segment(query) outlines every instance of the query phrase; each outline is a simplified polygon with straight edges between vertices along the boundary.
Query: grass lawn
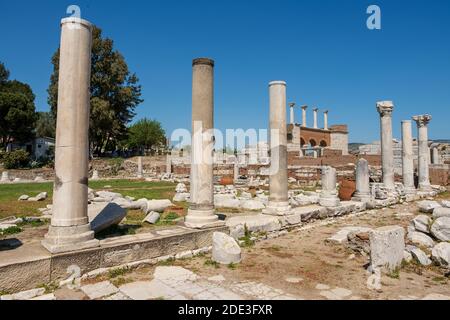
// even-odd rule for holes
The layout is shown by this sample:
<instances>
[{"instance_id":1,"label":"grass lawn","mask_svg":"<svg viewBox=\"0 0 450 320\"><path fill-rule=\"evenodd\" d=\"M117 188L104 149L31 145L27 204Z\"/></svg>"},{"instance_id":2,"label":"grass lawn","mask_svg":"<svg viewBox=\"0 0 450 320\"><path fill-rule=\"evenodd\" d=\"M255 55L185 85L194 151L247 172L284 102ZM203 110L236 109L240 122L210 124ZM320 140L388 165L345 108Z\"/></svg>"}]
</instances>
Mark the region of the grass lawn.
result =
<instances>
[{"instance_id":1,"label":"grass lawn","mask_svg":"<svg viewBox=\"0 0 450 320\"><path fill-rule=\"evenodd\" d=\"M47 204L51 204L52 200L53 183L31 183L27 184L0 184L0 218L11 216L15 216L19 217L26 216L33 216L40 215L39 208L44 208ZM125 180L109 180L105 181L93 181L89 183L89 187L95 190L105 190L120 193L124 196L136 197L136 199L142 198L153 199L172 199L175 193L176 184L165 182L152 182ZM48 199L41 202L36 202L18 201L18 198L22 195L36 196L40 192L48 192Z\"/></svg>"}]
</instances>

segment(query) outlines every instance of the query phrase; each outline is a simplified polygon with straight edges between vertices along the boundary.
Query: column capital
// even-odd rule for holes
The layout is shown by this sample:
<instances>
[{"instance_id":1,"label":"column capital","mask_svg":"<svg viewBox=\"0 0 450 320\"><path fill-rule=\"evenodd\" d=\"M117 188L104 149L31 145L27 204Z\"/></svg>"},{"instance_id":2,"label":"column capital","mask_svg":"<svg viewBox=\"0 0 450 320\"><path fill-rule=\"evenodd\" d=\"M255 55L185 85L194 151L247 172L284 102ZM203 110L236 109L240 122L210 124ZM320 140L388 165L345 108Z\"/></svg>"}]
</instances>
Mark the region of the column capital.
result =
<instances>
[{"instance_id":1,"label":"column capital","mask_svg":"<svg viewBox=\"0 0 450 320\"><path fill-rule=\"evenodd\" d=\"M302 106L301 107L302 110L307 110L308 108L308 106L306 105L304 105Z\"/></svg>"},{"instance_id":2,"label":"column capital","mask_svg":"<svg viewBox=\"0 0 450 320\"><path fill-rule=\"evenodd\" d=\"M294 108L296 105L296 103L292 103L294 102L290 103L289 102L289 106L290 108Z\"/></svg>"},{"instance_id":3,"label":"column capital","mask_svg":"<svg viewBox=\"0 0 450 320\"><path fill-rule=\"evenodd\" d=\"M329 112L329 110L327 110L323 111L324 114L328 114Z\"/></svg>"},{"instance_id":4,"label":"column capital","mask_svg":"<svg viewBox=\"0 0 450 320\"><path fill-rule=\"evenodd\" d=\"M382 102L377 102L377 110L379 113L381 117L387 116L391 116L394 108L394 105L392 101L380 101Z\"/></svg>"},{"instance_id":5,"label":"column capital","mask_svg":"<svg viewBox=\"0 0 450 320\"><path fill-rule=\"evenodd\" d=\"M318 112L319 111L319 107L318 109L317 107L313 109L314 112Z\"/></svg>"},{"instance_id":6,"label":"column capital","mask_svg":"<svg viewBox=\"0 0 450 320\"><path fill-rule=\"evenodd\" d=\"M193 66L198 65L208 65L214 67L215 63L214 60L213 60L209 58L197 58L193 60Z\"/></svg>"},{"instance_id":7,"label":"column capital","mask_svg":"<svg viewBox=\"0 0 450 320\"><path fill-rule=\"evenodd\" d=\"M279 85L283 86L287 86L287 83L284 81L273 81L269 83L269 86Z\"/></svg>"},{"instance_id":8,"label":"column capital","mask_svg":"<svg viewBox=\"0 0 450 320\"><path fill-rule=\"evenodd\" d=\"M428 114L424 114L426 115L421 115L413 116L412 119L416 122L418 127L426 127L432 119L432 116Z\"/></svg>"}]
</instances>

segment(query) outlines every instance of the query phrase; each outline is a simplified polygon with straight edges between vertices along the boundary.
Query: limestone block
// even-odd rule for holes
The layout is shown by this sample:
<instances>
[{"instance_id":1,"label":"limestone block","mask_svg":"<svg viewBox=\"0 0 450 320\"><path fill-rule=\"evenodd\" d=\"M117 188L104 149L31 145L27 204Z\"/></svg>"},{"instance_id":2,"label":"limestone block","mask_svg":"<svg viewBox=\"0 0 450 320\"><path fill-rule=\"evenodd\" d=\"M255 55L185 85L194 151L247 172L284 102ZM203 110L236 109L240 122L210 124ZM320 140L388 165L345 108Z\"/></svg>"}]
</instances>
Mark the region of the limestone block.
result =
<instances>
[{"instance_id":1,"label":"limestone block","mask_svg":"<svg viewBox=\"0 0 450 320\"><path fill-rule=\"evenodd\" d=\"M122 208L116 204L112 203L94 203L88 206L88 211L89 221L91 225L91 229L96 233L118 224L126 217L126 210Z\"/></svg>"},{"instance_id":2,"label":"limestone block","mask_svg":"<svg viewBox=\"0 0 450 320\"><path fill-rule=\"evenodd\" d=\"M450 208L450 201L446 200L442 200L444 201L441 201L442 206L446 208Z\"/></svg>"},{"instance_id":3,"label":"limestone block","mask_svg":"<svg viewBox=\"0 0 450 320\"><path fill-rule=\"evenodd\" d=\"M235 240L229 236L224 233L218 232L213 233L213 242L212 259L218 263L227 265L233 263L241 263L241 249Z\"/></svg>"},{"instance_id":4,"label":"limestone block","mask_svg":"<svg viewBox=\"0 0 450 320\"><path fill-rule=\"evenodd\" d=\"M425 215L419 215L412 220L411 224L417 231L425 233L429 233L429 231L431 224L432 221L430 217Z\"/></svg>"},{"instance_id":5,"label":"limestone block","mask_svg":"<svg viewBox=\"0 0 450 320\"><path fill-rule=\"evenodd\" d=\"M408 240L417 245L429 248L433 248L435 244L432 238L425 234L420 232L409 232L407 238L409 239Z\"/></svg>"},{"instance_id":6,"label":"limestone block","mask_svg":"<svg viewBox=\"0 0 450 320\"><path fill-rule=\"evenodd\" d=\"M312 219L318 219L323 216L328 214L327 213L327 208L315 205L310 205L312 206L301 207L295 208L291 210L291 214L296 215L300 215L302 223L308 221Z\"/></svg>"},{"instance_id":7,"label":"limestone block","mask_svg":"<svg viewBox=\"0 0 450 320\"><path fill-rule=\"evenodd\" d=\"M265 209L265 206L261 201L257 200L246 200L241 203L240 207L245 210L256 211L260 210Z\"/></svg>"},{"instance_id":8,"label":"limestone block","mask_svg":"<svg viewBox=\"0 0 450 320\"><path fill-rule=\"evenodd\" d=\"M35 202L44 201L47 197L47 192L43 192L39 193L36 197L30 197L26 200L28 201Z\"/></svg>"},{"instance_id":9,"label":"limestone block","mask_svg":"<svg viewBox=\"0 0 450 320\"><path fill-rule=\"evenodd\" d=\"M436 219L431 228L431 233L433 236L441 241L450 241L450 217L441 217L437 219Z\"/></svg>"},{"instance_id":10,"label":"limestone block","mask_svg":"<svg viewBox=\"0 0 450 320\"><path fill-rule=\"evenodd\" d=\"M183 183L179 183L176 187L176 193L187 193L188 191L188 190L185 184Z\"/></svg>"},{"instance_id":11,"label":"limestone block","mask_svg":"<svg viewBox=\"0 0 450 320\"><path fill-rule=\"evenodd\" d=\"M435 201L425 200L417 203L417 204L419 208L420 212L427 213L432 213L434 209L441 207L441 205L437 202Z\"/></svg>"},{"instance_id":12,"label":"limestone block","mask_svg":"<svg viewBox=\"0 0 450 320\"><path fill-rule=\"evenodd\" d=\"M374 230L370 232L371 263L373 269L380 268L384 268L389 271L393 271L401 265L403 258L403 253L405 249L405 232L403 228L399 226L386 226Z\"/></svg>"},{"instance_id":13,"label":"limestone block","mask_svg":"<svg viewBox=\"0 0 450 320\"><path fill-rule=\"evenodd\" d=\"M251 232L268 232L279 231L281 228L281 224L277 217L268 215L254 215L252 216L240 216L232 217L226 221L226 226L230 228L230 229L235 227L239 225L244 226Z\"/></svg>"},{"instance_id":14,"label":"limestone block","mask_svg":"<svg viewBox=\"0 0 450 320\"><path fill-rule=\"evenodd\" d=\"M173 199L173 202L184 202L188 201L190 197L190 193L176 193Z\"/></svg>"},{"instance_id":15,"label":"limestone block","mask_svg":"<svg viewBox=\"0 0 450 320\"><path fill-rule=\"evenodd\" d=\"M432 260L436 262L439 265L446 268L450 267L450 243L446 242L441 242L434 247L432 251Z\"/></svg>"},{"instance_id":16,"label":"limestone block","mask_svg":"<svg viewBox=\"0 0 450 320\"><path fill-rule=\"evenodd\" d=\"M102 282L84 286L81 287L81 290L92 300L93 300L109 296L118 292L119 291L111 282L107 281Z\"/></svg>"},{"instance_id":17,"label":"limestone block","mask_svg":"<svg viewBox=\"0 0 450 320\"><path fill-rule=\"evenodd\" d=\"M30 197L27 195L23 195L19 197L18 201L27 201Z\"/></svg>"},{"instance_id":18,"label":"limestone block","mask_svg":"<svg viewBox=\"0 0 450 320\"><path fill-rule=\"evenodd\" d=\"M414 259L422 265L425 266L429 266L432 262L426 254L420 249L416 247L412 247L412 246L408 248L409 251L412 255Z\"/></svg>"},{"instance_id":19,"label":"limestone block","mask_svg":"<svg viewBox=\"0 0 450 320\"><path fill-rule=\"evenodd\" d=\"M436 219L437 219L441 217L450 217L450 209L449 207L445 207L439 208L434 209L433 214L433 218Z\"/></svg>"},{"instance_id":20,"label":"limestone block","mask_svg":"<svg viewBox=\"0 0 450 320\"><path fill-rule=\"evenodd\" d=\"M121 194L107 191L97 191L96 193L99 198L101 198L105 199L106 202L110 202L114 200L115 199L119 198L123 198L123 196Z\"/></svg>"},{"instance_id":21,"label":"limestone block","mask_svg":"<svg viewBox=\"0 0 450 320\"><path fill-rule=\"evenodd\" d=\"M339 244L343 244L347 242L348 241L348 237L350 233L368 233L372 231L372 229L367 227L351 226L347 226L349 227L345 227L338 232L334 235L326 240L326 242Z\"/></svg>"}]
</instances>

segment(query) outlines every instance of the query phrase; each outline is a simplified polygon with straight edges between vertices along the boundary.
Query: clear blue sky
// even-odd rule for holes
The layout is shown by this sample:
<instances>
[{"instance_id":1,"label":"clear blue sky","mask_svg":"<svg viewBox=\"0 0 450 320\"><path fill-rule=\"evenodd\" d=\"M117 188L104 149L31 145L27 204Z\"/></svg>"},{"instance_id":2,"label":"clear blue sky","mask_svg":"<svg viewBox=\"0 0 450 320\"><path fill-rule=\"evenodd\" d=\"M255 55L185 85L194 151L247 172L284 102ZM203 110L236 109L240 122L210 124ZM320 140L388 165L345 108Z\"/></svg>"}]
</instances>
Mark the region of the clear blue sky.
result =
<instances>
[{"instance_id":1,"label":"clear blue sky","mask_svg":"<svg viewBox=\"0 0 450 320\"><path fill-rule=\"evenodd\" d=\"M123 53L132 71L136 72L143 87L144 102L137 110L137 118L150 117L160 120L168 133L177 128L190 128L191 86L191 60L196 57L211 56L216 62L216 92L215 119L217 128L266 128L268 124L268 82L272 80L285 80L288 84L288 100L330 110L330 124L349 124L351 142L368 142L379 139L379 118L374 106L377 100L393 100L396 106L394 117L394 136L400 137L400 121L421 113L429 113L435 116L430 126L430 139L450 138L449 124L450 114L450 0L398 0L380 1L351 0L267 1L263 0L155 1L115 1L87 0L74 2L57 0L29 1L12 1L0 0L0 59L10 69L12 77L31 85L37 97L36 102L38 110L48 110L46 91L52 69L50 58L59 45L59 20L65 16L67 5L76 4L81 7L82 17L101 27L105 35L114 39L116 48ZM380 5L382 12L382 31L371 31L366 28L366 8L372 4Z\"/></svg>"}]
</instances>

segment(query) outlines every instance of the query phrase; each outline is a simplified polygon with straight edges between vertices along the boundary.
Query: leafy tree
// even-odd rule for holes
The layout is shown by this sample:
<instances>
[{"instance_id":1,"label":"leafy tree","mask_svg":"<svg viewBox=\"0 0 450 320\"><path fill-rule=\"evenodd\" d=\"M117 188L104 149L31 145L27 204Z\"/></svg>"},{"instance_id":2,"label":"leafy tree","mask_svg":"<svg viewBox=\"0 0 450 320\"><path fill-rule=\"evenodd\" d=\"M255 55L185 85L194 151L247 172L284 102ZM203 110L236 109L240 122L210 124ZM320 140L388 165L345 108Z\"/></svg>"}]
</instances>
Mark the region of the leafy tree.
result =
<instances>
[{"instance_id":1,"label":"leafy tree","mask_svg":"<svg viewBox=\"0 0 450 320\"><path fill-rule=\"evenodd\" d=\"M36 127L36 136L41 137L46 137L55 138L55 120L51 112L38 112L37 114Z\"/></svg>"},{"instance_id":2,"label":"leafy tree","mask_svg":"<svg viewBox=\"0 0 450 320\"><path fill-rule=\"evenodd\" d=\"M165 146L166 142L166 138L164 129L162 128L161 123L155 120L145 118L132 125L129 129L129 133L128 146L132 148L148 150L152 150L157 147Z\"/></svg>"},{"instance_id":3,"label":"leafy tree","mask_svg":"<svg viewBox=\"0 0 450 320\"><path fill-rule=\"evenodd\" d=\"M33 138L34 132L34 126L36 118L35 113L35 105L34 103L35 97L29 85L20 82L15 80L12 81L8 80L9 74L3 64L0 64L0 145L3 149L10 143L14 141L19 142L25 142L28 140Z\"/></svg>"},{"instance_id":4,"label":"leafy tree","mask_svg":"<svg viewBox=\"0 0 450 320\"><path fill-rule=\"evenodd\" d=\"M144 101L141 98L141 87L138 83L139 81L136 75L130 72L123 56L114 47L113 39L103 38L101 29L94 27L93 32L93 42L91 64L91 105L90 128L90 142L93 153L100 154L104 151L116 150L117 142L126 138L127 132L127 126L131 121L135 115L135 108ZM55 119L57 111L59 56L59 48L52 58L52 62L54 69L48 90L48 101Z\"/></svg>"}]
</instances>

